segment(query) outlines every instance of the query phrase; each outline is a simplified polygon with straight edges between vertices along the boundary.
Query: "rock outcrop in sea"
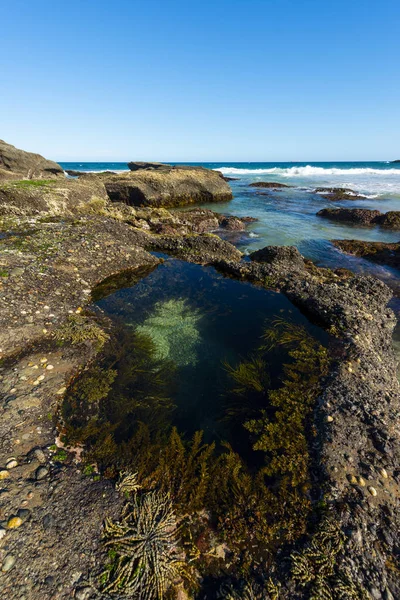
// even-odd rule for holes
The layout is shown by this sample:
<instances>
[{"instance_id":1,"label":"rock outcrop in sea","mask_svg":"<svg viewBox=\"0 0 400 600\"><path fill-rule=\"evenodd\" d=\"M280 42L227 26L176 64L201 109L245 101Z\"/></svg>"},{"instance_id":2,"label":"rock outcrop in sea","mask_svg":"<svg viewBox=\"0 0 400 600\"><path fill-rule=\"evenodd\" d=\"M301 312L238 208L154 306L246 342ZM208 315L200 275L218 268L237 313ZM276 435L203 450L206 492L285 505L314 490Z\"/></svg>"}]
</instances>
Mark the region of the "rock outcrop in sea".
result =
<instances>
[{"instance_id":1,"label":"rock outcrop in sea","mask_svg":"<svg viewBox=\"0 0 400 600\"><path fill-rule=\"evenodd\" d=\"M200 167L172 167L163 165L156 169L152 168L139 168L132 172L111 175L105 174L92 174L79 177L80 180L102 180L110 200L114 202L123 202L131 206L150 207L154 208L163 207L174 207L198 203L226 202L232 199L232 191L228 184L218 172Z\"/></svg>"},{"instance_id":2,"label":"rock outcrop in sea","mask_svg":"<svg viewBox=\"0 0 400 600\"><path fill-rule=\"evenodd\" d=\"M400 229L400 211L390 211L386 213L382 213L378 210L374 210L357 208L352 209L344 208L339 208L335 209L331 208L326 208L321 210L317 214L317 216L333 220L368 226L378 225L384 228L395 230Z\"/></svg>"},{"instance_id":3,"label":"rock outcrop in sea","mask_svg":"<svg viewBox=\"0 0 400 600\"><path fill-rule=\"evenodd\" d=\"M348 188L326 187L320 187L313 190L318 194L324 198L332 201L353 200L353 201L367 198L366 196L354 191L354 190Z\"/></svg>"},{"instance_id":4,"label":"rock outcrop in sea","mask_svg":"<svg viewBox=\"0 0 400 600\"><path fill-rule=\"evenodd\" d=\"M400 269L400 242L396 243L372 242L357 240L341 240L337 239L331 241L335 246L346 253L361 257L376 263L381 264Z\"/></svg>"}]
</instances>

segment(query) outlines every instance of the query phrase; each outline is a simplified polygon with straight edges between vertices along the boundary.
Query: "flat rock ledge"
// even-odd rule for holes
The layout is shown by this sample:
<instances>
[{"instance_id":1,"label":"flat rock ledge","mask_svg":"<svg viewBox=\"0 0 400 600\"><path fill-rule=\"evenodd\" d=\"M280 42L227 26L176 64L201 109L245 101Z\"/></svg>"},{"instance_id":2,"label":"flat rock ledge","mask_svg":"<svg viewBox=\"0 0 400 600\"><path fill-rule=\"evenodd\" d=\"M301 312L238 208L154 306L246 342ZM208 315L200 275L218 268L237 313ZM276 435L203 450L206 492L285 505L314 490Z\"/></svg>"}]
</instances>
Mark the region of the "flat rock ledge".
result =
<instances>
[{"instance_id":1,"label":"flat rock ledge","mask_svg":"<svg viewBox=\"0 0 400 600\"><path fill-rule=\"evenodd\" d=\"M331 240L334 245L341 250L346 253L364 258L378 264L381 264L400 269L400 242L395 243L373 242L368 242L360 240L337 240Z\"/></svg>"},{"instance_id":2,"label":"flat rock ledge","mask_svg":"<svg viewBox=\"0 0 400 600\"><path fill-rule=\"evenodd\" d=\"M0 346L2 353L1 373L0 468L8 474L2 481L0 559L0 586L7 599L41 600L94 597L87 582L106 557L100 541L104 517L119 515L121 499L108 481L87 476L79 470L79 451L61 460L53 417L71 378L97 357L93 342L59 348L55 342L55 332L72 315L79 315L91 299L91 290L101 281L122 271L138 278L153 270L162 259L149 253L156 249L196 263L213 265L225 275L281 291L314 322L320 324L338 339L331 372L315 409L314 421L316 433L313 443L315 487L322 490L321 500L338 519L346 541L339 561L352 581L361 585L370 598L400 598L396 558L398 548L400 481L399 387L391 340L396 318L387 305L392 292L376 278L320 269L304 259L295 248L268 247L253 254L251 263L242 260L241 253L231 244L210 233L171 235L135 225L138 213L115 206L115 212L46 219L39 217L16 220L0 242L1 277ZM306 598L306 594L289 580L284 582L281 598ZM20 510L21 526L11 530L3 524ZM86 315L105 331L112 326L95 316Z\"/></svg>"},{"instance_id":3,"label":"flat rock ledge","mask_svg":"<svg viewBox=\"0 0 400 600\"><path fill-rule=\"evenodd\" d=\"M390 211L386 213L382 213L378 210L362 209L354 209L340 208L336 209L326 208L319 211L316 215L321 217L336 221L345 222L362 225L363 226L373 226L378 225L385 229L400 230L400 211Z\"/></svg>"}]
</instances>

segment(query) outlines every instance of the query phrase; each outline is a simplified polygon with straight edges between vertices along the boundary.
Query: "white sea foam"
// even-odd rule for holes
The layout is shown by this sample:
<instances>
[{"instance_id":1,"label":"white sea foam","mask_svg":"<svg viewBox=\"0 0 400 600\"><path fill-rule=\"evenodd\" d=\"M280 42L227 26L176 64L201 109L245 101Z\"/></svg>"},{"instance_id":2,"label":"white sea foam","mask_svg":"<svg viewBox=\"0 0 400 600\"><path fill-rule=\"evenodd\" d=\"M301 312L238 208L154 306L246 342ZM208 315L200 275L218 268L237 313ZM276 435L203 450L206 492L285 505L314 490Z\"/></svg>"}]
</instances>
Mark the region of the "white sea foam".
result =
<instances>
[{"instance_id":1,"label":"white sea foam","mask_svg":"<svg viewBox=\"0 0 400 600\"><path fill-rule=\"evenodd\" d=\"M231 167L222 167L215 169L221 172L225 175L252 175L273 174L285 177L304 177L338 175L342 176L365 175L389 176L396 175L400 177L400 169L395 168L391 169L356 168L345 169L316 167L309 165L308 166L284 168L275 167L266 169L251 169Z\"/></svg>"}]
</instances>

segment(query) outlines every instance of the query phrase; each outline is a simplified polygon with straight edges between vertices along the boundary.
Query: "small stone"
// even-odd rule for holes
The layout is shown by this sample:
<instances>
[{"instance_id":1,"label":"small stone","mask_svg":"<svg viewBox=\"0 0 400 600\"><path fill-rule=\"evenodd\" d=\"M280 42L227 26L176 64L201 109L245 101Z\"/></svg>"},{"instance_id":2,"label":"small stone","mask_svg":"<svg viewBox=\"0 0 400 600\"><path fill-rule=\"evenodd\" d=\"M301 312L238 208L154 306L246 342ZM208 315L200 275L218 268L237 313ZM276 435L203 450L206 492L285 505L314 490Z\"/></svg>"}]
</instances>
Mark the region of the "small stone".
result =
<instances>
[{"instance_id":1,"label":"small stone","mask_svg":"<svg viewBox=\"0 0 400 600\"><path fill-rule=\"evenodd\" d=\"M33 453L36 459L42 464L46 462L46 457L44 453L40 448L36 448Z\"/></svg>"},{"instance_id":2,"label":"small stone","mask_svg":"<svg viewBox=\"0 0 400 600\"><path fill-rule=\"evenodd\" d=\"M48 359L44 357L45 358L40 359L40 363L43 363L41 364L48 362Z\"/></svg>"},{"instance_id":3,"label":"small stone","mask_svg":"<svg viewBox=\"0 0 400 600\"><path fill-rule=\"evenodd\" d=\"M369 491L371 495L375 497L377 494L377 492L375 488L371 486L369 488L368 486L368 491Z\"/></svg>"},{"instance_id":4,"label":"small stone","mask_svg":"<svg viewBox=\"0 0 400 600\"><path fill-rule=\"evenodd\" d=\"M45 335L47 333L47 329L44 328L42 331Z\"/></svg>"},{"instance_id":5,"label":"small stone","mask_svg":"<svg viewBox=\"0 0 400 600\"><path fill-rule=\"evenodd\" d=\"M2 527L0 525L0 541L6 534L6 530Z\"/></svg>"},{"instance_id":6,"label":"small stone","mask_svg":"<svg viewBox=\"0 0 400 600\"><path fill-rule=\"evenodd\" d=\"M82 587L84 588L80 588L76 591L75 596L76 600L87 600L90 598L92 591L93 590L89 587Z\"/></svg>"},{"instance_id":7,"label":"small stone","mask_svg":"<svg viewBox=\"0 0 400 600\"><path fill-rule=\"evenodd\" d=\"M54 517L49 513L44 516L42 522L43 528L47 530L54 526Z\"/></svg>"},{"instance_id":8,"label":"small stone","mask_svg":"<svg viewBox=\"0 0 400 600\"><path fill-rule=\"evenodd\" d=\"M40 375L37 379L38 381L42 381L46 378L45 377L44 375Z\"/></svg>"},{"instance_id":9,"label":"small stone","mask_svg":"<svg viewBox=\"0 0 400 600\"><path fill-rule=\"evenodd\" d=\"M49 370L53 370L54 368L54 366L50 364L48 365L47 365L46 369Z\"/></svg>"},{"instance_id":10,"label":"small stone","mask_svg":"<svg viewBox=\"0 0 400 600\"><path fill-rule=\"evenodd\" d=\"M17 512L17 517L18 517L24 522L30 517L31 513L32 512L28 509L19 509Z\"/></svg>"},{"instance_id":11,"label":"small stone","mask_svg":"<svg viewBox=\"0 0 400 600\"><path fill-rule=\"evenodd\" d=\"M363 487L365 487L366 483L364 479L360 476L358 478L358 484Z\"/></svg>"},{"instance_id":12,"label":"small stone","mask_svg":"<svg viewBox=\"0 0 400 600\"><path fill-rule=\"evenodd\" d=\"M7 469L11 469L17 467L18 465L18 463L16 459L14 458L12 458L7 461L6 466Z\"/></svg>"},{"instance_id":13,"label":"small stone","mask_svg":"<svg viewBox=\"0 0 400 600\"><path fill-rule=\"evenodd\" d=\"M62 387L57 391L57 395L63 395L66 391L67 388L66 387Z\"/></svg>"},{"instance_id":14,"label":"small stone","mask_svg":"<svg viewBox=\"0 0 400 600\"><path fill-rule=\"evenodd\" d=\"M334 420L332 416L328 415L326 418L326 422L330 423L331 422Z\"/></svg>"},{"instance_id":15,"label":"small stone","mask_svg":"<svg viewBox=\"0 0 400 600\"><path fill-rule=\"evenodd\" d=\"M3 480L4 480L10 477L10 475L9 471L5 470L0 470L0 481Z\"/></svg>"},{"instance_id":16,"label":"small stone","mask_svg":"<svg viewBox=\"0 0 400 600\"><path fill-rule=\"evenodd\" d=\"M44 310L50 310L50 307L46 305L42 308L44 308Z\"/></svg>"},{"instance_id":17,"label":"small stone","mask_svg":"<svg viewBox=\"0 0 400 600\"><path fill-rule=\"evenodd\" d=\"M39 466L35 473L35 477L38 481L43 479L48 475L49 471L46 467L41 466L40 468Z\"/></svg>"},{"instance_id":18,"label":"small stone","mask_svg":"<svg viewBox=\"0 0 400 600\"><path fill-rule=\"evenodd\" d=\"M21 526L23 522L21 518L17 516L13 516L15 517L12 517L8 520L7 525L8 529L15 529Z\"/></svg>"},{"instance_id":19,"label":"small stone","mask_svg":"<svg viewBox=\"0 0 400 600\"><path fill-rule=\"evenodd\" d=\"M16 561L16 559L13 555L9 554L5 557L5 558L2 565L2 572L7 572L11 570L14 566Z\"/></svg>"},{"instance_id":20,"label":"small stone","mask_svg":"<svg viewBox=\"0 0 400 600\"><path fill-rule=\"evenodd\" d=\"M40 383L40 382L38 379L34 381L33 384L35 386L39 385Z\"/></svg>"},{"instance_id":21,"label":"small stone","mask_svg":"<svg viewBox=\"0 0 400 600\"><path fill-rule=\"evenodd\" d=\"M388 478L388 474L386 470L387 469L382 468L380 471L381 476L386 479Z\"/></svg>"},{"instance_id":22,"label":"small stone","mask_svg":"<svg viewBox=\"0 0 400 600\"><path fill-rule=\"evenodd\" d=\"M349 474L348 473L347 478L350 484L355 485L357 485L357 478L353 475Z\"/></svg>"}]
</instances>

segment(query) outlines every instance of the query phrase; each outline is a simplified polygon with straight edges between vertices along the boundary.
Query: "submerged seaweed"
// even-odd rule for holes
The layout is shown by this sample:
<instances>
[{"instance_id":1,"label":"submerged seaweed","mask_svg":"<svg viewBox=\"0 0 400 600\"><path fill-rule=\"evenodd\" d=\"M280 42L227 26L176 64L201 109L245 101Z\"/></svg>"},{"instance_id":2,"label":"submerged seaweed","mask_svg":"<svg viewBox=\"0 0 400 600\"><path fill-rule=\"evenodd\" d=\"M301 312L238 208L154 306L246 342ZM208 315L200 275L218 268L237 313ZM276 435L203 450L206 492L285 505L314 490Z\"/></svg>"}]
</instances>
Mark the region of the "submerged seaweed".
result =
<instances>
[{"instance_id":1,"label":"submerged seaweed","mask_svg":"<svg viewBox=\"0 0 400 600\"><path fill-rule=\"evenodd\" d=\"M154 312L140 326L136 327L136 332L149 336L155 345L157 358L162 359L168 359L174 361L178 366L195 365L198 360L196 349L201 340L200 334L196 326L201 318L200 312L196 309L192 309L184 299L172 299L164 302L157 302L154 307Z\"/></svg>"}]
</instances>

